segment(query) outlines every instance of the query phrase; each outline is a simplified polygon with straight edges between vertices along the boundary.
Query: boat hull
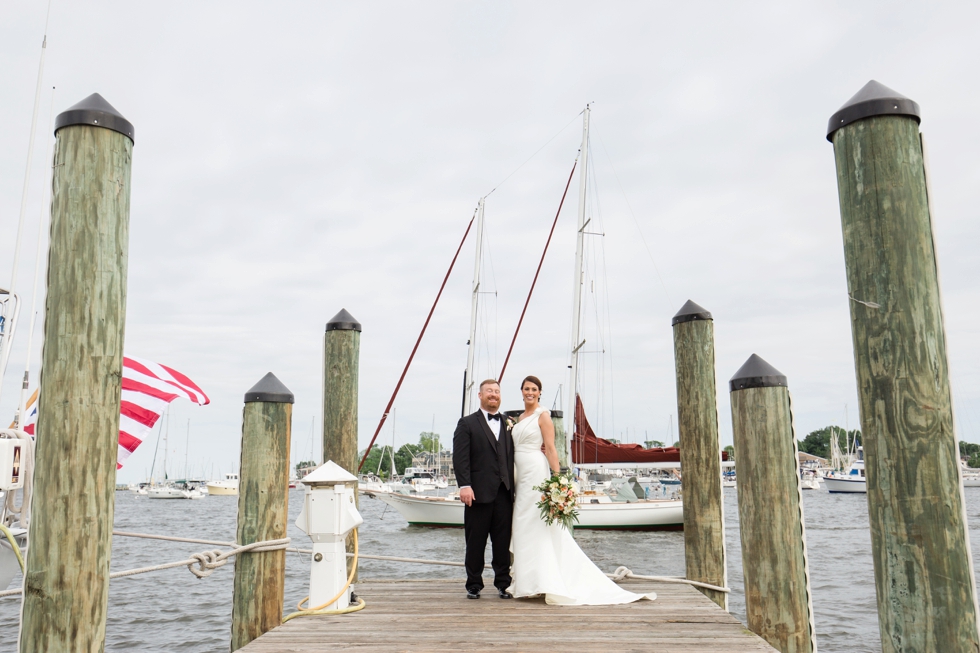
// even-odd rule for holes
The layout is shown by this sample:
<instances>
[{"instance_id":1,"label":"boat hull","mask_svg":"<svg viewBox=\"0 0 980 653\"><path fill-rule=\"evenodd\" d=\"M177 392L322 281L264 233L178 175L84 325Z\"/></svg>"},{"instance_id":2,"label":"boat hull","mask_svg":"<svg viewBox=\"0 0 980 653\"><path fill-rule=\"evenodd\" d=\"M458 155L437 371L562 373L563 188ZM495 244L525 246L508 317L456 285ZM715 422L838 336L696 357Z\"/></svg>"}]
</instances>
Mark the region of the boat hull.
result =
<instances>
[{"instance_id":1,"label":"boat hull","mask_svg":"<svg viewBox=\"0 0 980 653\"><path fill-rule=\"evenodd\" d=\"M208 483L207 486L208 494L214 496L238 496L238 490L237 486L233 487L220 483Z\"/></svg>"},{"instance_id":2,"label":"boat hull","mask_svg":"<svg viewBox=\"0 0 980 653\"><path fill-rule=\"evenodd\" d=\"M683 509L681 500L666 501L644 501L633 503L616 503L584 504L579 506L579 522L575 525L575 529L621 530L683 530ZM370 496L376 497L398 511L411 525L437 527L462 527L464 507L461 501L438 498L416 497L384 492L365 492Z\"/></svg>"},{"instance_id":3,"label":"boat hull","mask_svg":"<svg viewBox=\"0 0 980 653\"><path fill-rule=\"evenodd\" d=\"M824 477L823 482L828 492L833 493L867 493L865 478L858 478L854 479L846 478Z\"/></svg>"}]
</instances>

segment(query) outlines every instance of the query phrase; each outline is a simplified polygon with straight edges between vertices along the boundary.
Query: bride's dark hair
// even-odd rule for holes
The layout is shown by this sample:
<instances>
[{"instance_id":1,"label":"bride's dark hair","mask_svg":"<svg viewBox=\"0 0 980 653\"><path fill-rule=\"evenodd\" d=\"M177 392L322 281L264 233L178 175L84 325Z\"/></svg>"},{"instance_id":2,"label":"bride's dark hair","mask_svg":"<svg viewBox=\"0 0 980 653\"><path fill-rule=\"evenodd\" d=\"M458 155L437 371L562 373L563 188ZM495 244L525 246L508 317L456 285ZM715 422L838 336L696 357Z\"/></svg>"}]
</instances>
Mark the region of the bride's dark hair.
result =
<instances>
[{"instance_id":1,"label":"bride's dark hair","mask_svg":"<svg viewBox=\"0 0 980 653\"><path fill-rule=\"evenodd\" d=\"M543 390L542 384L540 380L536 376L530 375L525 377L521 384L521 388L523 389L524 384L530 381L532 383L537 386L539 392Z\"/></svg>"}]
</instances>

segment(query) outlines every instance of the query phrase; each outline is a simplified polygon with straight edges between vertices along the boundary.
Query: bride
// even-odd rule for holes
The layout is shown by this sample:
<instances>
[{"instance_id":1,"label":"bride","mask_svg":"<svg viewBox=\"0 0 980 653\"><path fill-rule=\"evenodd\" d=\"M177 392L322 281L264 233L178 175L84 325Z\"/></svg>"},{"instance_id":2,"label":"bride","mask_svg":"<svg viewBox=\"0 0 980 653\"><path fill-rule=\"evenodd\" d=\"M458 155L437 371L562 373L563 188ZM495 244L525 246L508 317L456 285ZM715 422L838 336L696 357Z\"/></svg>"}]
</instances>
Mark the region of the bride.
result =
<instances>
[{"instance_id":1,"label":"bride","mask_svg":"<svg viewBox=\"0 0 980 653\"><path fill-rule=\"evenodd\" d=\"M655 599L655 594L640 595L624 590L604 574L577 545L571 533L557 522L549 527L541 518L537 504L542 494L533 489L559 470L554 428L549 411L539 405L542 386L538 377L527 376L521 384L525 410L512 430L514 444L516 492L514 504L511 547L513 554L513 583L507 590L517 598L544 594L546 603L560 605L597 605L630 603L644 598Z\"/></svg>"}]
</instances>

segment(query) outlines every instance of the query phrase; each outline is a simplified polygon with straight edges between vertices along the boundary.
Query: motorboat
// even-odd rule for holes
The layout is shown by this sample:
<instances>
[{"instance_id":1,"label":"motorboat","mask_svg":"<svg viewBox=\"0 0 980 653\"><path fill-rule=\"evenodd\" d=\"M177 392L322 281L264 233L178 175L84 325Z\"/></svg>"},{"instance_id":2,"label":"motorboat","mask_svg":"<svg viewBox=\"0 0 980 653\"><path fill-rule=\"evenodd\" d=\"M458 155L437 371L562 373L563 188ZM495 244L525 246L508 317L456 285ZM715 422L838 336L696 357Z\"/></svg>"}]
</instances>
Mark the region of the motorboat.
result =
<instances>
[{"instance_id":1,"label":"motorboat","mask_svg":"<svg viewBox=\"0 0 980 653\"><path fill-rule=\"evenodd\" d=\"M203 484L196 484L184 482L176 482L147 488L147 497L151 499L189 499L194 500L206 498L209 493Z\"/></svg>"},{"instance_id":2,"label":"motorboat","mask_svg":"<svg viewBox=\"0 0 980 653\"><path fill-rule=\"evenodd\" d=\"M185 498L182 490L173 485L168 484L166 485L160 485L149 488L146 496L150 499L183 499Z\"/></svg>"},{"instance_id":3,"label":"motorboat","mask_svg":"<svg viewBox=\"0 0 980 653\"><path fill-rule=\"evenodd\" d=\"M237 496L239 484L239 473L226 473L224 480L216 481L211 481L206 484L207 490L210 495L227 496Z\"/></svg>"},{"instance_id":4,"label":"motorboat","mask_svg":"<svg viewBox=\"0 0 980 653\"><path fill-rule=\"evenodd\" d=\"M833 493L867 493L865 470L865 466L863 458L863 447L857 447L857 459L853 461L846 472L833 471L823 477L824 484L828 492Z\"/></svg>"}]
</instances>

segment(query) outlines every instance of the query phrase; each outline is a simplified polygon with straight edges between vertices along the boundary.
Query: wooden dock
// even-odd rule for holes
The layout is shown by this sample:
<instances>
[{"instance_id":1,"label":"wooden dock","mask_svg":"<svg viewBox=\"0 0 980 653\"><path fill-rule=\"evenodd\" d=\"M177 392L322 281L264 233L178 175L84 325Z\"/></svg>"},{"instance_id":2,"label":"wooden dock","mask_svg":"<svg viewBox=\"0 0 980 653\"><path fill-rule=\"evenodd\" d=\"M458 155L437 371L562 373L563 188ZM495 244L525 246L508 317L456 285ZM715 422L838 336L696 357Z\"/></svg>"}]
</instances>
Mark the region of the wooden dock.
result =
<instances>
[{"instance_id":1,"label":"wooden dock","mask_svg":"<svg viewBox=\"0 0 980 653\"><path fill-rule=\"evenodd\" d=\"M628 580L621 584L633 592L657 592L657 601L642 601L628 605L565 607L546 605L542 599L500 600L489 586L480 600L466 600L462 580L417 580L395 581L367 580L359 583L355 592L368 604L364 610L341 616L298 617L266 633L240 650L249 653L367 651L419 651L447 653L453 651L543 651L560 647L576 651L655 651L659 653L772 652L776 650L691 586Z\"/></svg>"}]
</instances>

